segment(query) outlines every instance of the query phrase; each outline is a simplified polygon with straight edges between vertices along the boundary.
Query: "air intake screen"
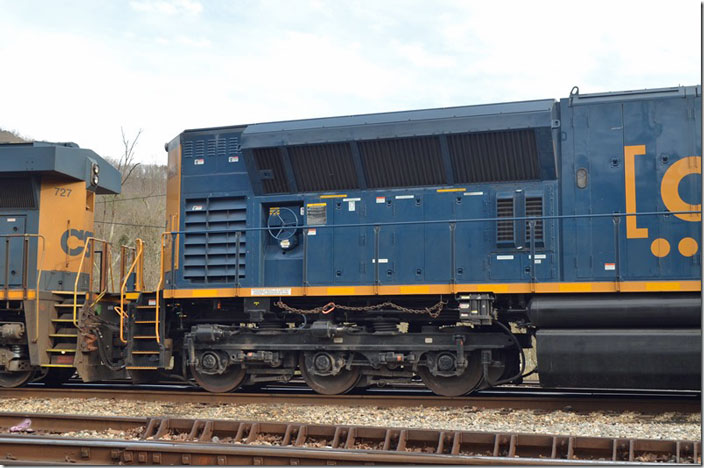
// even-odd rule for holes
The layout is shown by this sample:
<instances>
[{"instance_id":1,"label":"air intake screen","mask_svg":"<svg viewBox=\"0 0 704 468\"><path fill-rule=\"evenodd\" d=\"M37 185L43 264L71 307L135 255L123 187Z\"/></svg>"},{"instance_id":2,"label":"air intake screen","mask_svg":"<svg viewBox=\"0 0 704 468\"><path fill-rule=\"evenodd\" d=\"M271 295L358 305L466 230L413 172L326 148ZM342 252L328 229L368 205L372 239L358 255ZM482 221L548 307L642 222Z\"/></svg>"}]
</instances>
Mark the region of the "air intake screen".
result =
<instances>
[{"instance_id":1,"label":"air intake screen","mask_svg":"<svg viewBox=\"0 0 704 468\"><path fill-rule=\"evenodd\" d=\"M31 179L27 178L0 178L0 208L12 208L31 209L36 208L36 203Z\"/></svg>"},{"instance_id":2,"label":"air intake screen","mask_svg":"<svg viewBox=\"0 0 704 468\"><path fill-rule=\"evenodd\" d=\"M530 217L534 216L537 217L543 215L542 197L526 197L525 205L526 217ZM543 220L535 220L535 237L537 243L543 241ZM530 235L529 221L526 221L526 239L527 243L530 243Z\"/></svg>"},{"instance_id":3,"label":"air intake screen","mask_svg":"<svg viewBox=\"0 0 704 468\"><path fill-rule=\"evenodd\" d=\"M318 145L292 146L288 150L296 180L298 191L328 191L358 188L356 172L349 144L320 144Z\"/></svg>"},{"instance_id":4,"label":"air intake screen","mask_svg":"<svg viewBox=\"0 0 704 468\"><path fill-rule=\"evenodd\" d=\"M185 231L183 271L184 278L194 283L237 283L237 275L241 279L245 277L246 263L246 234L244 230L246 226L246 199L242 197L212 197L208 198L189 199L185 200Z\"/></svg>"},{"instance_id":5,"label":"air intake screen","mask_svg":"<svg viewBox=\"0 0 704 468\"><path fill-rule=\"evenodd\" d=\"M456 183L492 182L539 179L539 162L535 134L534 130L515 130L511 131L491 132L450 135L447 138Z\"/></svg>"},{"instance_id":6,"label":"air intake screen","mask_svg":"<svg viewBox=\"0 0 704 468\"><path fill-rule=\"evenodd\" d=\"M367 183L370 188L405 187L414 186L440 185L444 184L442 157L438 137L416 137L408 138L359 142L359 145L364 166Z\"/></svg>"},{"instance_id":7,"label":"air intake screen","mask_svg":"<svg viewBox=\"0 0 704 468\"><path fill-rule=\"evenodd\" d=\"M514 221L512 220L497 220L497 242L500 243L514 242ZM512 198L503 198L501 199L497 199L497 218L514 218L514 202Z\"/></svg>"},{"instance_id":8,"label":"air intake screen","mask_svg":"<svg viewBox=\"0 0 704 468\"><path fill-rule=\"evenodd\" d=\"M278 148L259 148L253 150L256 166L260 173L264 172L268 173L262 178L263 191L268 194L273 193L284 193L289 191L288 183L285 176L285 172L282 160Z\"/></svg>"}]
</instances>

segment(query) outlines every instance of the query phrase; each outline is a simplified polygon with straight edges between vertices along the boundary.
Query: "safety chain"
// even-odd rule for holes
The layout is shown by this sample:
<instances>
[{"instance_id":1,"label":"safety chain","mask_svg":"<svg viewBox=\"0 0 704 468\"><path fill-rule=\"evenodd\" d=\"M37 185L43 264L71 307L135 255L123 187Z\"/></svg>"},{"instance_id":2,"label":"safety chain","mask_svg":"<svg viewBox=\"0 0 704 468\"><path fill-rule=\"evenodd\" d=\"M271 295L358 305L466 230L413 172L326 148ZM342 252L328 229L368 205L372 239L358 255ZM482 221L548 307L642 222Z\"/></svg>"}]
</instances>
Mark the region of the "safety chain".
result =
<instances>
[{"instance_id":1,"label":"safety chain","mask_svg":"<svg viewBox=\"0 0 704 468\"><path fill-rule=\"evenodd\" d=\"M388 308L394 309L401 312L416 314L427 314L432 318L437 318L448 301L441 300L433 306L420 309L414 309L403 307L388 301L377 305L356 307L335 304L333 301L325 305L311 309L300 309L289 306L279 299L275 304L278 307L289 312L301 314L328 314L336 309L348 311L355 311L366 312Z\"/></svg>"}]
</instances>

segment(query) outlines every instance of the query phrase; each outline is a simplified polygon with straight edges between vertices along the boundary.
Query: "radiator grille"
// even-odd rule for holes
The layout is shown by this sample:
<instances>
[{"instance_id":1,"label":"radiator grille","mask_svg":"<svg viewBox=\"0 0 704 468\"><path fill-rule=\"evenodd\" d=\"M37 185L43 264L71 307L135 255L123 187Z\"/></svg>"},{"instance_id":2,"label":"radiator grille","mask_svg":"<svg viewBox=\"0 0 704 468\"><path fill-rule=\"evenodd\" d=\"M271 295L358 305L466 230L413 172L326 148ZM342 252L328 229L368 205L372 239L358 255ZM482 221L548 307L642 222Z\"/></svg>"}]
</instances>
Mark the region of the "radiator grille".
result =
<instances>
[{"instance_id":1,"label":"radiator grille","mask_svg":"<svg viewBox=\"0 0 704 468\"><path fill-rule=\"evenodd\" d=\"M543 216L543 202L542 197L526 197L525 205L526 217L537 216ZM535 220L535 240L538 242L543 240L543 220ZM526 221L526 240L528 244L530 241L530 236L529 221Z\"/></svg>"},{"instance_id":2,"label":"radiator grille","mask_svg":"<svg viewBox=\"0 0 704 468\"><path fill-rule=\"evenodd\" d=\"M514 242L514 220L497 220L497 243ZM497 200L497 218L514 218L514 202L512 198L501 198Z\"/></svg>"},{"instance_id":3,"label":"radiator grille","mask_svg":"<svg viewBox=\"0 0 704 468\"><path fill-rule=\"evenodd\" d=\"M433 136L359 142L359 146L365 170L367 185L371 188L406 187L413 186L443 185L444 181L442 157L438 138Z\"/></svg>"},{"instance_id":4,"label":"radiator grille","mask_svg":"<svg viewBox=\"0 0 704 468\"><path fill-rule=\"evenodd\" d=\"M185 230L183 270L185 279L195 283L235 283L238 272L240 280L245 277L246 259L246 234L243 230L246 226L246 199L242 197L212 197L188 199L185 202ZM239 257L236 232L240 231L239 248Z\"/></svg>"},{"instance_id":5,"label":"radiator grille","mask_svg":"<svg viewBox=\"0 0 704 468\"><path fill-rule=\"evenodd\" d=\"M293 146L288 149L297 185L299 191L331 191L358 188L355 168L349 144L321 144L319 145Z\"/></svg>"},{"instance_id":6,"label":"radiator grille","mask_svg":"<svg viewBox=\"0 0 704 468\"><path fill-rule=\"evenodd\" d=\"M268 194L275 193L284 193L290 191L285 175L285 171L278 148L259 148L253 150L256 167L260 172L265 171L270 172L270 177L262 177L262 183L264 192Z\"/></svg>"},{"instance_id":7,"label":"radiator grille","mask_svg":"<svg viewBox=\"0 0 704 468\"><path fill-rule=\"evenodd\" d=\"M456 183L496 182L503 181L532 180L539 178L539 163L535 132L531 130L515 130L511 131L490 132L449 135L447 139Z\"/></svg>"},{"instance_id":8,"label":"radiator grille","mask_svg":"<svg viewBox=\"0 0 704 468\"><path fill-rule=\"evenodd\" d=\"M16 208L29 209L36 208L36 202L32 183L30 178L20 178L15 177L11 178L0 178L0 208Z\"/></svg>"}]
</instances>

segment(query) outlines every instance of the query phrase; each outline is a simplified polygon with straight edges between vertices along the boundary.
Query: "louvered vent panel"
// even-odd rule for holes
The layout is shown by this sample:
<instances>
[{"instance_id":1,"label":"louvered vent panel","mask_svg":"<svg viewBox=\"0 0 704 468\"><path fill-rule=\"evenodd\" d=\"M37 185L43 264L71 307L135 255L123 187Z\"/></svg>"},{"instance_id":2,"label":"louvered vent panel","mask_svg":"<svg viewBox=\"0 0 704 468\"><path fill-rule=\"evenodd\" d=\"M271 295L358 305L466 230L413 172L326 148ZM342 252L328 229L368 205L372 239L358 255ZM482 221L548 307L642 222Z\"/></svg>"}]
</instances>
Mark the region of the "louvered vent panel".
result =
<instances>
[{"instance_id":1,"label":"louvered vent panel","mask_svg":"<svg viewBox=\"0 0 704 468\"><path fill-rule=\"evenodd\" d=\"M188 140L183 143L183 157L190 158L192 158L194 154L194 146L193 141Z\"/></svg>"},{"instance_id":2,"label":"louvered vent panel","mask_svg":"<svg viewBox=\"0 0 704 468\"><path fill-rule=\"evenodd\" d=\"M14 177L12 178L0 178L0 208L16 208L29 209L36 208L36 203L33 189L31 179L27 178L20 178Z\"/></svg>"},{"instance_id":3,"label":"louvered vent panel","mask_svg":"<svg viewBox=\"0 0 704 468\"><path fill-rule=\"evenodd\" d=\"M497 243L514 242L514 221L512 220L497 220ZM514 203L512 198L499 198L497 201L497 218L514 218Z\"/></svg>"},{"instance_id":4,"label":"louvered vent panel","mask_svg":"<svg viewBox=\"0 0 704 468\"><path fill-rule=\"evenodd\" d=\"M194 157L199 158L204 157L205 155L205 142L202 140L196 140L194 143L195 148L194 149Z\"/></svg>"},{"instance_id":5,"label":"louvered vent panel","mask_svg":"<svg viewBox=\"0 0 704 468\"><path fill-rule=\"evenodd\" d=\"M497 182L502 181L533 180L539 178L539 163L535 132L531 130L514 130L510 131L459 134L447 136L448 144L456 183Z\"/></svg>"},{"instance_id":6,"label":"louvered vent panel","mask_svg":"<svg viewBox=\"0 0 704 468\"><path fill-rule=\"evenodd\" d=\"M364 166L367 183L370 188L407 187L412 186L442 185L444 181L442 159L439 141L436 137L415 137L409 138L368 141L360 142L359 146Z\"/></svg>"},{"instance_id":7,"label":"louvered vent panel","mask_svg":"<svg viewBox=\"0 0 704 468\"><path fill-rule=\"evenodd\" d=\"M218 157L223 157L226 155L227 145L227 139L224 137L219 137L216 141L216 152Z\"/></svg>"},{"instance_id":8,"label":"louvered vent panel","mask_svg":"<svg viewBox=\"0 0 704 468\"><path fill-rule=\"evenodd\" d=\"M235 154L239 154L240 150L239 138L237 137L229 137L227 140L227 152L228 156L231 156Z\"/></svg>"},{"instance_id":9,"label":"louvered vent panel","mask_svg":"<svg viewBox=\"0 0 704 468\"><path fill-rule=\"evenodd\" d=\"M246 234L243 230L246 226L246 197L213 197L188 199L185 202L185 230L183 271L185 279L198 284L217 283L228 283L235 284L239 266L239 279L245 278L246 258ZM237 243L236 232L240 232L239 249L239 257Z\"/></svg>"},{"instance_id":10,"label":"louvered vent panel","mask_svg":"<svg viewBox=\"0 0 704 468\"><path fill-rule=\"evenodd\" d=\"M543 216L543 202L542 197L526 197L525 203L526 217L537 216ZM535 220L535 236L536 242L543 241L543 220ZM526 239L528 244L530 241L530 236L529 221L526 221Z\"/></svg>"},{"instance_id":11,"label":"louvered vent panel","mask_svg":"<svg viewBox=\"0 0 704 468\"><path fill-rule=\"evenodd\" d=\"M331 191L358 188L355 168L349 144L319 144L315 145L293 146L288 148L290 158L299 191Z\"/></svg>"},{"instance_id":12,"label":"louvered vent panel","mask_svg":"<svg viewBox=\"0 0 704 468\"><path fill-rule=\"evenodd\" d=\"M259 148L253 150L254 157L256 166L259 171L269 171L272 177L263 179L262 181L264 192L268 194L275 193L284 193L290 191L285 175L283 163L278 148Z\"/></svg>"},{"instance_id":13,"label":"louvered vent panel","mask_svg":"<svg viewBox=\"0 0 704 468\"><path fill-rule=\"evenodd\" d=\"M216 141L213 139L208 139L206 142L206 156L209 157L214 157L216 154Z\"/></svg>"}]
</instances>

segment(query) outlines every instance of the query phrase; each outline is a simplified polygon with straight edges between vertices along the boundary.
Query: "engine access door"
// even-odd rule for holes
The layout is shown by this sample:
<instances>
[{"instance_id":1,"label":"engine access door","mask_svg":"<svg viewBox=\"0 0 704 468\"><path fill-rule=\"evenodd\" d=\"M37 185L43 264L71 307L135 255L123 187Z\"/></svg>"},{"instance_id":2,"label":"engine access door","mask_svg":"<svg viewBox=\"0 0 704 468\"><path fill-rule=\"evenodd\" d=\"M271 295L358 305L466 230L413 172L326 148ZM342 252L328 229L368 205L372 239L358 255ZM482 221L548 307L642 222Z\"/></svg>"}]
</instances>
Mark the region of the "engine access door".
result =
<instances>
[{"instance_id":1,"label":"engine access door","mask_svg":"<svg viewBox=\"0 0 704 468\"><path fill-rule=\"evenodd\" d=\"M25 254L23 250L23 238L20 236L25 233L25 216L14 216L2 215L0 218L0 288L10 287L21 287L22 283L24 263L29 259L24 258Z\"/></svg>"}]
</instances>

